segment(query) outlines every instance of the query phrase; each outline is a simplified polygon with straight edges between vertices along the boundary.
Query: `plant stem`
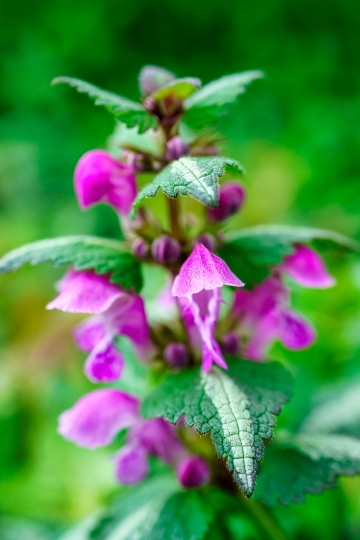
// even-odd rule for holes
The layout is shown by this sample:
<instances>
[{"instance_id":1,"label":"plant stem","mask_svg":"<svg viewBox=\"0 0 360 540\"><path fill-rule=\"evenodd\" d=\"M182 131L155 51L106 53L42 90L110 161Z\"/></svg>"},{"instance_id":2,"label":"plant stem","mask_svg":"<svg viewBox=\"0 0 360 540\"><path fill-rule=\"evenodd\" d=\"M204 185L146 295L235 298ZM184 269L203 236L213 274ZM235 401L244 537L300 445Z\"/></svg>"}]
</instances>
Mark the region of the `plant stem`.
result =
<instances>
[{"instance_id":1,"label":"plant stem","mask_svg":"<svg viewBox=\"0 0 360 540\"><path fill-rule=\"evenodd\" d=\"M249 516L261 535L262 539L275 540L289 540L286 534L265 506L253 500L245 500L242 496L242 501Z\"/></svg>"},{"instance_id":2,"label":"plant stem","mask_svg":"<svg viewBox=\"0 0 360 540\"><path fill-rule=\"evenodd\" d=\"M172 236L180 242L181 242L182 238L182 233L180 224L179 213L178 200L175 198L168 198L169 208L170 225L171 229Z\"/></svg>"}]
</instances>

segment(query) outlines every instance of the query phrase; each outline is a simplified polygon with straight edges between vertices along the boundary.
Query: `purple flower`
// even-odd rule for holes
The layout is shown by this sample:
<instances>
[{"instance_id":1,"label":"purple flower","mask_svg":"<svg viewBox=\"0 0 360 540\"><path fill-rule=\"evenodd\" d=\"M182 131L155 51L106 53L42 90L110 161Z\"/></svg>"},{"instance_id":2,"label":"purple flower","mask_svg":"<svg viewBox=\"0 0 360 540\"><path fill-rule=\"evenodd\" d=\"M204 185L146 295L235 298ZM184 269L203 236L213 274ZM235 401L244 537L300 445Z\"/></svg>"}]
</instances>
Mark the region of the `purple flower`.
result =
<instances>
[{"instance_id":1,"label":"purple flower","mask_svg":"<svg viewBox=\"0 0 360 540\"><path fill-rule=\"evenodd\" d=\"M146 477L149 471L148 456L148 452L142 446L130 445L126 445L114 456L115 470L115 474L118 481L124 485L130 485L138 483Z\"/></svg>"},{"instance_id":2,"label":"purple flower","mask_svg":"<svg viewBox=\"0 0 360 540\"><path fill-rule=\"evenodd\" d=\"M96 203L102 202L107 203L114 207L120 213L126 215L130 212L133 202L136 196L136 184L134 170L130 165L120 162L103 150L91 150L83 155L78 162L75 169L74 178L75 190L80 207L85 209Z\"/></svg>"},{"instance_id":3,"label":"purple flower","mask_svg":"<svg viewBox=\"0 0 360 540\"><path fill-rule=\"evenodd\" d=\"M200 243L194 246L192 253L181 267L179 275L175 278L172 290L173 296L177 296L187 329L190 338L194 347L202 350L202 364L204 371L209 371L214 362L225 369L228 369L219 346L214 337L215 328L218 320L221 300L221 286L226 285L242 287L243 283L233 274L223 260L212 253Z\"/></svg>"},{"instance_id":4,"label":"purple flower","mask_svg":"<svg viewBox=\"0 0 360 540\"><path fill-rule=\"evenodd\" d=\"M177 467L177 475L181 484L186 488L195 488L200 486L208 482L210 477L210 473L209 468L205 460L197 456L187 456L182 460L181 460Z\"/></svg>"},{"instance_id":5,"label":"purple flower","mask_svg":"<svg viewBox=\"0 0 360 540\"><path fill-rule=\"evenodd\" d=\"M152 245L151 250L152 255L154 259L161 264L170 264L177 261L179 259L181 252L181 248L177 240L166 235L162 235L155 240Z\"/></svg>"},{"instance_id":6,"label":"purple flower","mask_svg":"<svg viewBox=\"0 0 360 540\"><path fill-rule=\"evenodd\" d=\"M311 325L294 311L289 308L289 296L288 291L282 282L277 277L270 277L251 291L243 290L235 292L233 308L233 314L240 320L239 326L241 331L248 339L247 345L244 352L247 357L258 361L263 360L270 345L276 339L280 340L284 346L292 350L299 350L310 346L314 341L316 337L315 331Z\"/></svg>"},{"instance_id":7,"label":"purple flower","mask_svg":"<svg viewBox=\"0 0 360 540\"><path fill-rule=\"evenodd\" d=\"M91 449L107 445L112 442L115 436L121 429L128 428L136 423L139 417L138 413L139 403L137 399L117 389L98 389L84 396L70 409L62 413L59 418L59 423L58 432L65 438L76 443L77 445Z\"/></svg>"},{"instance_id":8,"label":"purple flower","mask_svg":"<svg viewBox=\"0 0 360 540\"><path fill-rule=\"evenodd\" d=\"M303 286L310 288L327 288L332 286L335 284L335 280L328 272L320 256L313 250L309 247L301 244L295 245L295 252L287 256L279 267L277 267L278 270L287 274L298 283Z\"/></svg>"},{"instance_id":9,"label":"purple flower","mask_svg":"<svg viewBox=\"0 0 360 540\"><path fill-rule=\"evenodd\" d=\"M243 186L241 184L234 182L229 182L221 186L219 194L219 201L216 208L208 208L207 213L208 217L211 221L218 222L222 221L235 214L239 211L243 204L245 193Z\"/></svg>"},{"instance_id":10,"label":"purple flower","mask_svg":"<svg viewBox=\"0 0 360 540\"><path fill-rule=\"evenodd\" d=\"M180 136L176 136L171 138L167 144L166 157L170 160L176 160L189 153L189 147L186 142L182 140Z\"/></svg>"},{"instance_id":11,"label":"purple flower","mask_svg":"<svg viewBox=\"0 0 360 540\"><path fill-rule=\"evenodd\" d=\"M112 343L116 335L125 335L131 340L138 356L144 360L151 350L149 330L142 298L138 295L123 291L120 287L109 282L107 276L99 276L93 271L79 272L71 269L58 284L60 295L47 305L48 309L59 309L63 311L95 314L95 316L85 320L75 328L74 337L77 345L82 351L90 353L85 365L85 373L92 382L113 382L121 377L124 365L124 358Z\"/></svg>"},{"instance_id":12,"label":"purple flower","mask_svg":"<svg viewBox=\"0 0 360 540\"><path fill-rule=\"evenodd\" d=\"M190 357L187 349L185 345L181 343L169 343L166 347L164 351L164 356L167 361L172 367L179 368L183 368L189 364Z\"/></svg>"}]
</instances>

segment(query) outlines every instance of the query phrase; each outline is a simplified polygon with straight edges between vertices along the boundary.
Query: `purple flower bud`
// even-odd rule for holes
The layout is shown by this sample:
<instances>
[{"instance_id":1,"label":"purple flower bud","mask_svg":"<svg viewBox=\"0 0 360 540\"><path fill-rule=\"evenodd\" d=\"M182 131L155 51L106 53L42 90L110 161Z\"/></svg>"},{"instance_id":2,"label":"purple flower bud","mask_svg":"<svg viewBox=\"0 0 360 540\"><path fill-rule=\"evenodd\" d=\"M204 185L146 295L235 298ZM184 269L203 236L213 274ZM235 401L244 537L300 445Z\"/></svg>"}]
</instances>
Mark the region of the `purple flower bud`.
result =
<instances>
[{"instance_id":1,"label":"purple flower bud","mask_svg":"<svg viewBox=\"0 0 360 540\"><path fill-rule=\"evenodd\" d=\"M153 243L151 248L151 252L154 259L158 262L164 264L176 262L179 258L181 253L181 249L179 243L174 239L168 236L164 235L157 238Z\"/></svg>"},{"instance_id":2,"label":"purple flower bud","mask_svg":"<svg viewBox=\"0 0 360 540\"><path fill-rule=\"evenodd\" d=\"M238 353L240 346L240 339L238 335L234 332L229 332L229 333L223 336L221 343L221 349L224 354L232 355L236 355Z\"/></svg>"},{"instance_id":3,"label":"purple flower bud","mask_svg":"<svg viewBox=\"0 0 360 540\"><path fill-rule=\"evenodd\" d=\"M182 140L180 136L176 136L169 140L170 141L167 143L167 147L166 156L169 160L175 160L189 153L189 148L187 144Z\"/></svg>"},{"instance_id":4,"label":"purple flower bud","mask_svg":"<svg viewBox=\"0 0 360 540\"><path fill-rule=\"evenodd\" d=\"M186 346L181 343L171 343L167 345L164 351L164 356L168 363L172 366L176 368L182 368L188 365L189 361L189 354Z\"/></svg>"},{"instance_id":5,"label":"purple flower bud","mask_svg":"<svg viewBox=\"0 0 360 540\"><path fill-rule=\"evenodd\" d=\"M219 202L217 208L210 208L207 213L210 220L215 222L222 221L235 214L239 211L243 203L245 194L244 189L239 183L233 182L229 182L220 187Z\"/></svg>"},{"instance_id":6,"label":"purple flower bud","mask_svg":"<svg viewBox=\"0 0 360 540\"><path fill-rule=\"evenodd\" d=\"M139 79L140 89L143 94L147 95L151 94L159 89L171 81L175 79L175 75L167 70L163 68L156 66L149 65L144 67L143 67L139 75Z\"/></svg>"},{"instance_id":7,"label":"purple flower bud","mask_svg":"<svg viewBox=\"0 0 360 540\"><path fill-rule=\"evenodd\" d=\"M136 238L133 243L132 246L132 251L135 256L139 258L144 259L148 257L150 252L150 247L149 245L144 239L140 238Z\"/></svg>"},{"instance_id":8,"label":"purple flower bud","mask_svg":"<svg viewBox=\"0 0 360 540\"><path fill-rule=\"evenodd\" d=\"M179 462L177 469L177 475L180 482L185 488L193 488L198 487L209 481L210 474L208 465L205 460L197 456L188 456L183 459Z\"/></svg>"},{"instance_id":9,"label":"purple flower bud","mask_svg":"<svg viewBox=\"0 0 360 540\"><path fill-rule=\"evenodd\" d=\"M201 235L197 238L196 243L200 243L204 245L209 251L214 252L216 248L216 240L213 235L207 234L208 233Z\"/></svg>"}]
</instances>

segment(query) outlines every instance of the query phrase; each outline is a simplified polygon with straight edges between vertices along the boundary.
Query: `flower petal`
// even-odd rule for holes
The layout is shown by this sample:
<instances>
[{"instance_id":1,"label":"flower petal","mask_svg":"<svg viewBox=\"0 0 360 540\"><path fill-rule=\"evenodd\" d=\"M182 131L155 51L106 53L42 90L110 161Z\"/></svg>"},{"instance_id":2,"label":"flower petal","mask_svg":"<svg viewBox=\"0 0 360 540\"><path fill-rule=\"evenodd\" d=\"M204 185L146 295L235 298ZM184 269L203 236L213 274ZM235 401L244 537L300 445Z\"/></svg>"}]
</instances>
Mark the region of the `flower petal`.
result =
<instances>
[{"instance_id":1,"label":"flower petal","mask_svg":"<svg viewBox=\"0 0 360 540\"><path fill-rule=\"evenodd\" d=\"M95 383L98 382L107 383L117 381L122 375L124 367L124 358L118 349L114 346L111 338L106 337L102 340L101 340L93 350L86 361L84 368L85 373L90 380Z\"/></svg>"},{"instance_id":2,"label":"flower petal","mask_svg":"<svg viewBox=\"0 0 360 540\"><path fill-rule=\"evenodd\" d=\"M258 320L256 326L254 326L252 335L247 345L245 352L245 356L251 360L260 361L264 360L268 349L272 342L278 337L279 321L279 314L277 309L274 309Z\"/></svg>"},{"instance_id":3,"label":"flower petal","mask_svg":"<svg viewBox=\"0 0 360 540\"><path fill-rule=\"evenodd\" d=\"M98 202L104 202L110 204L121 213L125 215L129 213L136 195L136 185L134 173L132 167L124 163L118 161L105 151L101 150L91 150L82 156L76 166L74 177L75 189L80 207L84 209Z\"/></svg>"},{"instance_id":4,"label":"flower petal","mask_svg":"<svg viewBox=\"0 0 360 540\"><path fill-rule=\"evenodd\" d=\"M139 419L138 411L139 407L139 401L130 395L116 389L100 389L87 394L78 400L72 408L62 413L59 418L58 432L65 438L76 443L76 445L92 449L109 444L120 430L134 425Z\"/></svg>"},{"instance_id":5,"label":"flower petal","mask_svg":"<svg viewBox=\"0 0 360 540\"><path fill-rule=\"evenodd\" d=\"M147 452L142 446L129 445L125 445L114 457L116 476L117 479L121 484L128 485L136 484L142 480L147 476L149 469Z\"/></svg>"},{"instance_id":6,"label":"flower petal","mask_svg":"<svg viewBox=\"0 0 360 540\"><path fill-rule=\"evenodd\" d=\"M327 288L332 286L335 284L335 280L328 272L321 258L318 253L309 247L301 244L295 245L295 252L287 256L277 269L287 274L298 283L303 286L311 288Z\"/></svg>"},{"instance_id":7,"label":"flower petal","mask_svg":"<svg viewBox=\"0 0 360 540\"><path fill-rule=\"evenodd\" d=\"M310 346L316 340L316 331L309 323L292 310L283 309L279 321L279 337L285 347L291 350L299 350Z\"/></svg>"},{"instance_id":8,"label":"flower petal","mask_svg":"<svg viewBox=\"0 0 360 540\"><path fill-rule=\"evenodd\" d=\"M76 344L79 349L85 352L91 352L96 346L106 335L104 325L104 321L102 315L88 318L74 328L73 335Z\"/></svg>"},{"instance_id":9,"label":"flower petal","mask_svg":"<svg viewBox=\"0 0 360 540\"><path fill-rule=\"evenodd\" d=\"M97 275L93 270L85 271L76 271L71 269L58 284L58 288L60 295L47 305L47 309L58 309L64 312L97 314L102 313L108 309L115 301L127 294L114 284L110 283L105 275Z\"/></svg>"},{"instance_id":10,"label":"flower petal","mask_svg":"<svg viewBox=\"0 0 360 540\"><path fill-rule=\"evenodd\" d=\"M244 285L231 271L223 260L211 252L201 243L196 243L191 254L182 266L178 275L175 279L172 290L172 295L181 297L185 296L189 296L199 292L204 289L209 290L222 287L224 285L240 287Z\"/></svg>"},{"instance_id":11,"label":"flower petal","mask_svg":"<svg viewBox=\"0 0 360 540\"><path fill-rule=\"evenodd\" d=\"M184 448L176 436L174 426L170 424L162 418L156 418L142 423L132 427L129 431L127 439L129 443L141 445L151 454L160 458L167 463L174 464L184 455Z\"/></svg>"}]
</instances>

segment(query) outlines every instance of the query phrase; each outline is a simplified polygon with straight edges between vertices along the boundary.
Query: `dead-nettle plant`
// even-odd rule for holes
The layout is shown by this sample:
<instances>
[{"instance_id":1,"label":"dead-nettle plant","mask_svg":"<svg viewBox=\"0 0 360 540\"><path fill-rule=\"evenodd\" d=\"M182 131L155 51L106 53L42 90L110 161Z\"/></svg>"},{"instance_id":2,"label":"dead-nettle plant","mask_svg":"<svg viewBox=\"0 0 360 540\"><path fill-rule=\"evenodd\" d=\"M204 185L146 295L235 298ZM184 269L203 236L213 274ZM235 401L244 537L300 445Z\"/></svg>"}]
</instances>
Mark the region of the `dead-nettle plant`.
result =
<instances>
[{"instance_id":1,"label":"dead-nettle plant","mask_svg":"<svg viewBox=\"0 0 360 540\"><path fill-rule=\"evenodd\" d=\"M275 442L267 444L264 462L264 442L272 439L275 417L292 397L293 378L283 364L267 360L269 347L277 339L289 350L309 348L317 337L314 327L291 306L290 280L304 287L327 288L335 283L314 246L358 251L357 244L332 231L284 226L258 226L226 234L227 219L241 210L246 189L237 179L244 171L236 160L219 155L219 135L211 127L253 80L263 77L259 70L228 75L203 86L198 78L177 78L167 70L148 65L140 72L140 104L77 79L59 77L53 83L66 83L96 99L94 104L106 106L118 121L111 143L111 151L91 150L81 157L74 171L75 192L82 210L98 203L108 203L118 215L125 240L119 241L89 236L63 237L36 242L12 251L0 260L2 273L16 269L28 262L71 266L57 286L59 294L46 308L91 315L73 329L76 345L87 354L83 372L97 387L60 415L58 431L65 438L88 450L107 445L117 446L111 465L118 483L127 486L113 506L84 529L81 538L106 539L198 540L218 537L231 538L230 517L243 513L265 537L281 539L285 536L265 506L303 501L306 492L319 492L334 485L338 476L360 472L360 442L347 436L335 435L320 422L305 421L299 433L280 432ZM162 291L151 300L142 298L143 276L151 293L154 274L161 272L168 275ZM156 197L150 209L147 200ZM188 205L189 196L197 201Z\"/></svg>"}]
</instances>

